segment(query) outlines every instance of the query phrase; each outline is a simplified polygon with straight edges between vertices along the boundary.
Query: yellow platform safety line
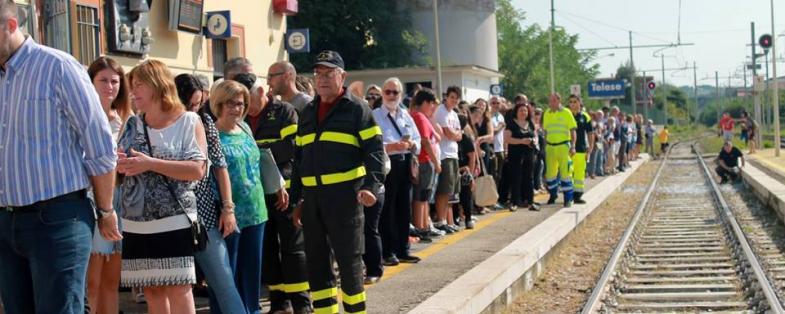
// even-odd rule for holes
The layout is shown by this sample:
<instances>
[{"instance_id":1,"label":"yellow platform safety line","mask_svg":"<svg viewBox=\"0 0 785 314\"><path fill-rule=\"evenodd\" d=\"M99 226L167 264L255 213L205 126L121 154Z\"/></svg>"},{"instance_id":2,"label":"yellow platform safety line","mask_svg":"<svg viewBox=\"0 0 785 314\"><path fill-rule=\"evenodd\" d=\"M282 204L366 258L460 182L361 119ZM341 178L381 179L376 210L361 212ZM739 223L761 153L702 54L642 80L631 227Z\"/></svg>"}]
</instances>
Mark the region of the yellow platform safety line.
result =
<instances>
[{"instance_id":1,"label":"yellow platform safety line","mask_svg":"<svg viewBox=\"0 0 785 314\"><path fill-rule=\"evenodd\" d=\"M318 308L314 307L314 313L317 314L335 314L339 313L339 308L338 304L333 304L333 305L326 307Z\"/></svg>"},{"instance_id":2,"label":"yellow platform safety line","mask_svg":"<svg viewBox=\"0 0 785 314\"><path fill-rule=\"evenodd\" d=\"M759 161L763 163L767 166L773 169L777 172L783 175L785 175L785 167L776 163L776 162L771 161L762 156L755 156L755 158L749 158L752 160Z\"/></svg>"},{"instance_id":3,"label":"yellow platform safety line","mask_svg":"<svg viewBox=\"0 0 785 314\"><path fill-rule=\"evenodd\" d=\"M349 295L342 291L342 302L351 305L355 305L359 303L367 301L366 300L366 294L364 290L363 292L353 295Z\"/></svg>"},{"instance_id":4,"label":"yellow platform safety line","mask_svg":"<svg viewBox=\"0 0 785 314\"><path fill-rule=\"evenodd\" d=\"M331 287L333 288L322 289L324 290L313 291L311 294L312 300L315 301L332 298L333 297L337 297L338 293L337 294L338 289L335 287Z\"/></svg>"},{"instance_id":5,"label":"yellow platform safety line","mask_svg":"<svg viewBox=\"0 0 785 314\"><path fill-rule=\"evenodd\" d=\"M466 229L454 234L445 237L441 240L433 243L424 249L413 254L419 257L423 260L437 253L454 244L492 224L513 214L512 212L507 211L488 215L490 217L481 220L477 222L474 229ZM381 279L382 281L387 280L404 271L415 264L401 263L396 266L385 266L384 276ZM543 195L535 196L535 201L542 203L547 200L548 196L547 194Z\"/></svg>"}]
</instances>

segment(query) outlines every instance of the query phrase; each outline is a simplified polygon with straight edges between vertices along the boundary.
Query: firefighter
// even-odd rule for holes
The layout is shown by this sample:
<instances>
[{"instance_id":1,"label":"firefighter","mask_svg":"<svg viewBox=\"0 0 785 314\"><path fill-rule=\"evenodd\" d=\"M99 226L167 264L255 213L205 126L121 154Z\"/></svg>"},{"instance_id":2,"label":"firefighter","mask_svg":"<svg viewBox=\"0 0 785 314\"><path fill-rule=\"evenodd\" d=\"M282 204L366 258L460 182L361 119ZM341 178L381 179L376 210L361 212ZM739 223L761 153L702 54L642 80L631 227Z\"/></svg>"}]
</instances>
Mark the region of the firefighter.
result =
<instances>
[{"instance_id":1,"label":"firefighter","mask_svg":"<svg viewBox=\"0 0 785 314\"><path fill-rule=\"evenodd\" d=\"M575 204L586 204L582 197L585 187L586 166L588 160L594 146L594 137L590 135L594 132L590 115L583 110L583 103L579 96L575 95L569 95L569 107L577 124L576 131L575 154L572 158L574 172L573 170L574 190L573 199Z\"/></svg>"},{"instance_id":2,"label":"firefighter","mask_svg":"<svg viewBox=\"0 0 785 314\"><path fill-rule=\"evenodd\" d=\"M313 67L317 97L300 112L296 142L295 173L292 178L293 192L302 189L302 199L295 209L292 222L304 229L309 281L315 313L338 313L336 282L330 256L332 251L339 267L344 313L366 313L366 298L363 285L362 255L364 251L364 223L363 206L372 206L384 181L383 169L386 159L381 138L382 132L373 119L370 108L362 104L362 100L349 93L344 86L346 74L341 56L335 51L322 51Z\"/></svg>"},{"instance_id":3,"label":"firefighter","mask_svg":"<svg viewBox=\"0 0 785 314\"><path fill-rule=\"evenodd\" d=\"M291 222L292 205L286 204L286 196L279 194L265 194L265 201L268 209L269 219L265 229L263 249L263 281L270 291L271 313L289 312L296 313L311 313L311 308L308 290L307 271L302 230L293 226ZM265 95L264 89L258 80L245 80L239 78L242 83L251 85L251 105L246 120L260 149L270 149L280 173L286 181L287 196L293 199L300 198L290 190L290 179L294 162L295 140L298 118L295 108L290 104Z\"/></svg>"},{"instance_id":4,"label":"firefighter","mask_svg":"<svg viewBox=\"0 0 785 314\"><path fill-rule=\"evenodd\" d=\"M549 109L544 112L542 127L545 132L546 145L545 149L546 163L546 181L550 195L549 204L554 204L558 196L559 187L561 184L561 189L564 195L564 207L571 207L573 202L572 165L571 157L575 154L576 130L577 125L572 113L569 109L563 107L561 103L561 97L558 93L550 94L549 101Z\"/></svg>"}]
</instances>

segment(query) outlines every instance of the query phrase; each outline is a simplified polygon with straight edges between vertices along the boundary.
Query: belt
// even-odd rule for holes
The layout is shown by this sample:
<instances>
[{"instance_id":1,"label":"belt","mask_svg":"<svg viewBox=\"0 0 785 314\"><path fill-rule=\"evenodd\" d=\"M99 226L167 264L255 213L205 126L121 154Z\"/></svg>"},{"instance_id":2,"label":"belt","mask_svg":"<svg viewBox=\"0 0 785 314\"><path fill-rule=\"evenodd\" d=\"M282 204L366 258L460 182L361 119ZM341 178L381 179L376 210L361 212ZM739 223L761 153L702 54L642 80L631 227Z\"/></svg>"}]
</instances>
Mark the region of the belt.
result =
<instances>
[{"instance_id":1,"label":"belt","mask_svg":"<svg viewBox=\"0 0 785 314\"><path fill-rule=\"evenodd\" d=\"M392 161L404 161L410 158L411 154L409 153L405 153L401 154L397 154L391 155L388 156L391 162Z\"/></svg>"},{"instance_id":2,"label":"belt","mask_svg":"<svg viewBox=\"0 0 785 314\"><path fill-rule=\"evenodd\" d=\"M561 141L563 142L553 143L547 143L547 145L553 146L557 146L566 144L570 142L571 141Z\"/></svg>"},{"instance_id":3,"label":"belt","mask_svg":"<svg viewBox=\"0 0 785 314\"><path fill-rule=\"evenodd\" d=\"M40 211L40 209L44 208L49 204L72 200L82 199L86 198L86 189L80 190L61 195L50 199L37 202L30 205L22 206L14 206L0 207L0 212L21 213L27 213Z\"/></svg>"}]
</instances>

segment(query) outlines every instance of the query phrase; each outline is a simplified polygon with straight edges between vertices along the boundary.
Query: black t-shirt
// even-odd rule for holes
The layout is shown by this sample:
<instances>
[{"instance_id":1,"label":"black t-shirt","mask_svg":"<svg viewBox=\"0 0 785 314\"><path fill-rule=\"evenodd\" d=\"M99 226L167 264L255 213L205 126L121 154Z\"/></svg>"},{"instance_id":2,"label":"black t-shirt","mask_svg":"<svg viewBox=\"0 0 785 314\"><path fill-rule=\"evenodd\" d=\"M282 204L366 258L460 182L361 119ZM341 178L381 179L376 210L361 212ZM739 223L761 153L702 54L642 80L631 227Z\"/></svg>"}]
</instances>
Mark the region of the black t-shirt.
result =
<instances>
[{"instance_id":1,"label":"black t-shirt","mask_svg":"<svg viewBox=\"0 0 785 314\"><path fill-rule=\"evenodd\" d=\"M586 113L581 111L574 115L575 120L577 125L576 132L576 152L584 153L587 152L588 142L588 136L593 132L593 128L590 117Z\"/></svg>"},{"instance_id":2,"label":"black t-shirt","mask_svg":"<svg viewBox=\"0 0 785 314\"><path fill-rule=\"evenodd\" d=\"M719 154L719 159L720 159L724 162L727 167L734 167L738 166L738 158L743 156L742 152L738 149L735 147L733 147L730 153L726 152L725 149L722 149Z\"/></svg>"},{"instance_id":3,"label":"black t-shirt","mask_svg":"<svg viewBox=\"0 0 785 314\"><path fill-rule=\"evenodd\" d=\"M506 123L508 129L511 133L511 138L522 139L529 139L534 140L535 135L534 129L534 125L530 123L528 125L526 128L522 128L515 120L507 120ZM536 149L534 145L514 144L508 144L509 156L519 156L525 153L535 153Z\"/></svg>"},{"instance_id":4,"label":"black t-shirt","mask_svg":"<svg viewBox=\"0 0 785 314\"><path fill-rule=\"evenodd\" d=\"M475 152L474 140L473 137L467 134L464 134L459 142L459 167L469 166L469 159L468 154Z\"/></svg>"}]
</instances>

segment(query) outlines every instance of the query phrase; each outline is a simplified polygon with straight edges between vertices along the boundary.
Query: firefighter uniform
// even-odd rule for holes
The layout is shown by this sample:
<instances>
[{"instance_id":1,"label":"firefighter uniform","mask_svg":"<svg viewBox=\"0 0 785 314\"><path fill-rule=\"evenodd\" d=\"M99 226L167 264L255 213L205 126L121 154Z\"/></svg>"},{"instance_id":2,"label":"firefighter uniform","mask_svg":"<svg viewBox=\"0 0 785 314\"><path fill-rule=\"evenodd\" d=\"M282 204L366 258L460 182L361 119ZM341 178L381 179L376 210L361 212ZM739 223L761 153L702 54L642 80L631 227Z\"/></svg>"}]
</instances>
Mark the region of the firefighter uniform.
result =
<instances>
[{"instance_id":1,"label":"firefighter uniform","mask_svg":"<svg viewBox=\"0 0 785 314\"><path fill-rule=\"evenodd\" d=\"M556 111L549 109L544 111L542 127L546 132L546 142L545 153L546 171L545 175L550 197L550 204L558 197L559 184L564 195L564 200L565 204L571 202L573 197L573 185L571 176L572 172L572 161L569 154L571 146L571 130L576 129L576 123L571 111L566 108L561 108Z\"/></svg>"},{"instance_id":2,"label":"firefighter uniform","mask_svg":"<svg viewBox=\"0 0 785 314\"><path fill-rule=\"evenodd\" d=\"M287 300L296 313L310 310L309 288L302 230L294 227L291 221L291 208L281 211L276 208L277 194L266 194L265 199L270 218L265 228L265 232L263 248L263 279L269 290L272 311L287 309ZM299 199L299 196L293 194L290 188L290 181L294 162L295 140L297 129L298 116L293 106L287 103L273 100L266 106L250 125L256 126L253 134L259 148L269 148L272 153L281 174L287 182L286 187L289 191L291 199Z\"/></svg>"},{"instance_id":3,"label":"firefighter uniform","mask_svg":"<svg viewBox=\"0 0 785 314\"><path fill-rule=\"evenodd\" d=\"M319 106L330 106L322 103L319 95L301 111L296 141L298 149L296 156L296 173L292 181L293 189L302 189L302 217L310 285L315 313L338 313L336 280L332 270L331 247L340 270L342 301L345 313L365 313L366 301L363 283L362 255L364 251L364 221L363 206L358 201L358 191L365 190L377 195L384 181L383 167L385 158L381 136L382 132L373 119L370 108L344 88L344 92L336 101L320 122Z\"/></svg>"},{"instance_id":4,"label":"firefighter uniform","mask_svg":"<svg viewBox=\"0 0 785 314\"><path fill-rule=\"evenodd\" d=\"M591 122L591 117L585 111L581 110L573 116L576 122L576 141L575 150L576 152L572 159L574 169L573 173L574 185L574 198L576 202L581 199L584 192L586 171L586 155L588 152L589 144L588 138L592 135L593 129Z\"/></svg>"}]
</instances>

